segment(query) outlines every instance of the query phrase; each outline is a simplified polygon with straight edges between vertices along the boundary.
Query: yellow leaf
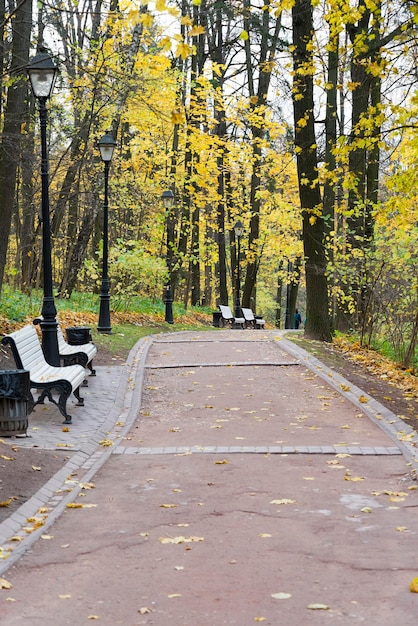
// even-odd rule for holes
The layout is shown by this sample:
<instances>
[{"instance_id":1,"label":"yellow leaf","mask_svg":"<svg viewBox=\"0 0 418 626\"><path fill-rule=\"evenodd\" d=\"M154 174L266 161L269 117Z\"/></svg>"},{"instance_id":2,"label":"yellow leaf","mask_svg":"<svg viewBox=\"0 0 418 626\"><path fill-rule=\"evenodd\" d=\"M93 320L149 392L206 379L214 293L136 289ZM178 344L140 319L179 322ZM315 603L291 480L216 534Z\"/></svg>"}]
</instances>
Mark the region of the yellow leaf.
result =
<instances>
[{"instance_id":1,"label":"yellow leaf","mask_svg":"<svg viewBox=\"0 0 418 626\"><path fill-rule=\"evenodd\" d=\"M175 54L176 58L180 56L184 61L191 53L193 49L186 43L182 42L178 44Z\"/></svg>"},{"instance_id":2,"label":"yellow leaf","mask_svg":"<svg viewBox=\"0 0 418 626\"><path fill-rule=\"evenodd\" d=\"M100 441L99 440L99 445L103 446L104 447L109 447L113 445L113 442L107 438Z\"/></svg>"},{"instance_id":3,"label":"yellow leaf","mask_svg":"<svg viewBox=\"0 0 418 626\"><path fill-rule=\"evenodd\" d=\"M349 475L345 475L344 478L344 480L354 482L359 482L365 480L365 478L363 477L353 477Z\"/></svg>"},{"instance_id":4,"label":"yellow leaf","mask_svg":"<svg viewBox=\"0 0 418 626\"><path fill-rule=\"evenodd\" d=\"M358 398L361 403L368 403L369 401L369 399L363 395L362 395Z\"/></svg>"},{"instance_id":5,"label":"yellow leaf","mask_svg":"<svg viewBox=\"0 0 418 626\"><path fill-rule=\"evenodd\" d=\"M271 538L272 536L271 534L265 533L260 533L258 536L261 538Z\"/></svg>"},{"instance_id":6,"label":"yellow leaf","mask_svg":"<svg viewBox=\"0 0 418 626\"><path fill-rule=\"evenodd\" d=\"M311 216L309 219L309 224L313 226L316 222L317 221L317 217L315 216Z\"/></svg>"},{"instance_id":7,"label":"yellow leaf","mask_svg":"<svg viewBox=\"0 0 418 626\"><path fill-rule=\"evenodd\" d=\"M99 618L99 616L97 615L89 615L88 618L90 620L98 620Z\"/></svg>"},{"instance_id":8,"label":"yellow leaf","mask_svg":"<svg viewBox=\"0 0 418 626\"><path fill-rule=\"evenodd\" d=\"M288 599L291 597L292 597L290 593L283 592L279 592L277 593L271 594L271 597L275 599Z\"/></svg>"},{"instance_id":9,"label":"yellow leaf","mask_svg":"<svg viewBox=\"0 0 418 626\"><path fill-rule=\"evenodd\" d=\"M62 432L70 432L70 429L67 427L62 427Z\"/></svg>"},{"instance_id":10,"label":"yellow leaf","mask_svg":"<svg viewBox=\"0 0 418 626\"><path fill-rule=\"evenodd\" d=\"M307 608L313 610L328 610L329 608L330 607L324 604L314 603L308 605Z\"/></svg>"},{"instance_id":11,"label":"yellow leaf","mask_svg":"<svg viewBox=\"0 0 418 626\"><path fill-rule=\"evenodd\" d=\"M147 607L143 607L138 610L138 613L142 615L151 613L151 609L150 609Z\"/></svg>"},{"instance_id":12,"label":"yellow leaf","mask_svg":"<svg viewBox=\"0 0 418 626\"><path fill-rule=\"evenodd\" d=\"M411 592L418 593L418 577L412 580L409 587Z\"/></svg>"},{"instance_id":13,"label":"yellow leaf","mask_svg":"<svg viewBox=\"0 0 418 626\"><path fill-rule=\"evenodd\" d=\"M205 30L203 26L194 26L189 32L189 36L191 37L195 37L205 32Z\"/></svg>"},{"instance_id":14,"label":"yellow leaf","mask_svg":"<svg viewBox=\"0 0 418 626\"><path fill-rule=\"evenodd\" d=\"M228 464L229 462L228 460L224 459L222 460L213 462L215 463L213 464Z\"/></svg>"},{"instance_id":15,"label":"yellow leaf","mask_svg":"<svg viewBox=\"0 0 418 626\"><path fill-rule=\"evenodd\" d=\"M239 38L239 39L244 40L248 40L249 36L247 31L243 30L240 35Z\"/></svg>"},{"instance_id":16,"label":"yellow leaf","mask_svg":"<svg viewBox=\"0 0 418 626\"><path fill-rule=\"evenodd\" d=\"M58 597L61 599L70 599L72 597L71 594L60 594Z\"/></svg>"},{"instance_id":17,"label":"yellow leaf","mask_svg":"<svg viewBox=\"0 0 418 626\"><path fill-rule=\"evenodd\" d=\"M83 508L83 504L79 503L69 503L65 506L67 506L67 508Z\"/></svg>"},{"instance_id":18,"label":"yellow leaf","mask_svg":"<svg viewBox=\"0 0 418 626\"><path fill-rule=\"evenodd\" d=\"M35 471L41 471L42 469L41 467L33 466L32 465L32 469Z\"/></svg>"},{"instance_id":19,"label":"yellow leaf","mask_svg":"<svg viewBox=\"0 0 418 626\"><path fill-rule=\"evenodd\" d=\"M0 455L0 459L1 457L2 459L11 461L15 459L14 458L6 456L7 455Z\"/></svg>"},{"instance_id":20,"label":"yellow leaf","mask_svg":"<svg viewBox=\"0 0 418 626\"><path fill-rule=\"evenodd\" d=\"M2 502L0 502L0 507L8 507L15 499L16 498L12 497L7 500Z\"/></svg>"},{"instance_id":21,"label":"yellow leaf","mask_svg":"<svg viewBox=\"0 0 418 626\"><path fill-rule=\"evenodd\" d=\"M191 537L178 536L173 538L169 537L160 537L159 540L162 544L178 544L204 541L204 538L202 537L191 536Z\"/></svg>"},{"instance_id":22,"label":"yellow leaf","mask_svg":"<svg viewBox=\"0 0 418 626\"><path fill-rule=\"evenodd\" d=\"M398 532L404 532L408 530L408 528L404 526L397 526L396 529Z\"/></svg>"},{"instance_id":23,"label":"yellow leaf","mask_svg":"<svg viewBox=\"0 0 418 626\"><path fill-rule=\"evenodd\" d=\"M296 501L295 500L287 499L282 499L278 500L274 500L270 501L270 504L280 505L284 505L296 503Z\"/></svg>"},{"instance_id":24,"label":"yellow leaf","mask_svg":"<svg viewBox=\"0 0 418 626\"><path fill-rule=\"evenodd\" d=\"M346 392L350 391L351 387L347 385L343 384L340 385L340 386L342 390Z\"/></svg>"},{"instance_id":25,"label":"yellow leaf","mask_svg":"<svg viewBox=\"0 0 418 626\"><path fill-rule=\"evenodd\" d=\"M161 503L160 508L176 508L177 506L177 504L162 504Z\"/></svg>"},{"instance_id":26,"label":"yellow leaf","mask_svg":"<svg viewBox=\"0 0 418 626\"><path fill-rule=\"evenodd\" d=\"M259 622L265 621L267 619L264 617L256 617L255 616L254 621Z\"/></svg>"},{"instance_id":27,"label":"yellow leaf","mask_svg":"<svg viewBox=\"0 0 418 626\"><path fill-rule=\"evenodd\" d=\"M167 597L171 599L173 598L177 598L182 596L183 595L179 593L175 593L173 594L168 594Z\"/></svg>"},{"instance_id":28,"label":"yellow leaf","mask_svg":"<svg viewBox=\"0 0 418 626\"><path fill-rule=\"evenodd\" d=\"M13 586L10 582L3 578L0 578L0 589L11 589Z\"/></svg>"}]
</instances>

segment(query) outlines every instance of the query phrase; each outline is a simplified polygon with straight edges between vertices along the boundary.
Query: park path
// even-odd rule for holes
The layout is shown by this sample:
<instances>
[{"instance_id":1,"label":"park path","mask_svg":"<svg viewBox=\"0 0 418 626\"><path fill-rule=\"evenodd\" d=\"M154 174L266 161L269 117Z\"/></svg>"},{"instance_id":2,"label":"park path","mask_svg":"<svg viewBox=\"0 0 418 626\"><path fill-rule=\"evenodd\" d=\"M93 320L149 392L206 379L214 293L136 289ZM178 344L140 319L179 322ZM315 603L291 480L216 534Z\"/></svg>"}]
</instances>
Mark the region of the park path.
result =
<instances>
[{"instance_id":1,"label":"park path","mask_svg":"<svg viewBox=\"0 0 418 626\"><path fill-rule=\"evenodd\" d=\"M94 471L74 470L69 486L71 502L3 575L14 587L1 590L1 626L98 623L108 625L204 626L265 624L275 626L338 624L366 624L370 626L415 626L418 622L418 594L409 592L409 582L418 575L416 517L417 501L413 433L406 432L404 424L371 398L273 331L236 330L170 334L149 339L145 350L131 360L134 374L127 377L127 390L117 412L119 422L105 433L112 444ZM120 422L129 404L130 421Z\"/></svg>"}]
</instances>

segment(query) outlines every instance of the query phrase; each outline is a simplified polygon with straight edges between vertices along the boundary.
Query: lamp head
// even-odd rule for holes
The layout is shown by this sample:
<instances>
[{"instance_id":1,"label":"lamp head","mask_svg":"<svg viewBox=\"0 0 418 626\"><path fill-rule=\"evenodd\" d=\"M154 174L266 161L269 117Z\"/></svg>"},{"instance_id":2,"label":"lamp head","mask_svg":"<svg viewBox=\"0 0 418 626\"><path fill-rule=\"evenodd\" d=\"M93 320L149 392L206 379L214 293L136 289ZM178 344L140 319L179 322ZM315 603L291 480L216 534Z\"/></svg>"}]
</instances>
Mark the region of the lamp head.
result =
<instances>
[{"instance_id":1,"label":"lamp head","mask_svg":"<svg viewBox=\"0 0 418 626\"><path fill-rule=\"evenodd\" d=\"M167 190L162 193L162 194L161 198L163 203L164 208L169 209L173 206L174 202L174 195L172 191L171 190Z\"/></svg>"},{"instance_id":2,"label":"lamp head","mask_svg":"<svg viewBox=\"0 0 418 626\"><path fill-rule=\"evenodd\" d=\"M99 148L102 160L106 163L110 163L112 159L115 146L116 146L116 142L114 138L112 133L109 131L102 137L98 143Z\"/></svg>"},{"instance_id":3,"label":"lamp head","mask_svg":"<svg viewBox=\"0 0 418 626\"><path fill-rule=\"evenodd\" d=\"M29 77L33 94L38 99L48 99L52 93L58 72L58 68L45 48L40 48L40 52L33 58L27 68L27 73Z\"/></svg>"},{"instance_id":4,"label":"lamp head","mask_svg":"<svg viewBox=\"0 0 418 626\"><path fill-rule=\"evenodd\" d=\"M239 220L235 223L234 228L235 234L237 238L241 238L244 232L244 227L243 223Z\"/></svg>"}]
</instances>

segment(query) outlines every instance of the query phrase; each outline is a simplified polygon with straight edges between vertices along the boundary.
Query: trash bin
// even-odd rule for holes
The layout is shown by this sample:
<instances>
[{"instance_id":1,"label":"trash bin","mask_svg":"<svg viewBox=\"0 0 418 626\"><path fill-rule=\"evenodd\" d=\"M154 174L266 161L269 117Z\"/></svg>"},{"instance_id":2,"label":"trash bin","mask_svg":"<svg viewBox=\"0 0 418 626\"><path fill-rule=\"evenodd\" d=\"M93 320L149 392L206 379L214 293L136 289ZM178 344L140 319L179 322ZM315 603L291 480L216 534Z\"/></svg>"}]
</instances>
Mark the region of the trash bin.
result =
<instances>
[{"instance_id":1,"label":"trash bin","mask_svg":"<svg viewBox=\"0 0 418 626\"><path fill-rule=\"evenodd\" d=\"M213 326L219 328L220 326L220 321L222 316L220 311L213 311L212 316L213 314Z\"/></svg>"},{"instance_id":2,"label":"trash bin","mask_svg":"<svg viewBox=\"0 0 418 626\"><path fill-rule=\"evenodd\" d=\"M0 370L0 436L8 437L15 435L25 435L28 427L28 401L30 390L30 378L29 371L25 370Z\"/></svg>"},{"instance_id":3,"label":"trash bin","mask_svg":"<svg viewBox=\"0 0 418 626\"><path fill-rule=\"evenodd\" d=\"M92 340L91 331L90 327L71 327L66 329L66 333L67 341L70 345L82 345L88 343Z\"/></svg>"}]
</instances>

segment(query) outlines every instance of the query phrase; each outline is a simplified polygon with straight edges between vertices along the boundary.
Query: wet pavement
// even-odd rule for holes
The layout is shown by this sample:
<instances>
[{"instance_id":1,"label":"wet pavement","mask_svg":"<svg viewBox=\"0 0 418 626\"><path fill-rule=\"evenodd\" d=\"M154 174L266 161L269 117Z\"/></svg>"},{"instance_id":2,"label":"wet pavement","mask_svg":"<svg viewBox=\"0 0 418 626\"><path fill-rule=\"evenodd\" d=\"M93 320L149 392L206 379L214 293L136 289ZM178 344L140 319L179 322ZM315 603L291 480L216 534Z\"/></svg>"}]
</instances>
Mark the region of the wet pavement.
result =
<instances>
[{"instance_id":1,"label":"wet pavement","mask_svg":"<svg viewBox=\"0 0 418 626\"><path fill-rule=\"evenodd\" d=\"M29 437L17 443L66 451L70 456L68 463L39 493L0 526L0 574L14 586L0 591L1 624L83 624L96 619L102 624L181 626L249 625L256 623L285 626L325 623L415 626L418 622L418 595L409 591L410 580L418 576L416 514L418 506L415 476L417 467L415 432L387 409L274 331L226 330L164 335L143 339L131 353L126 366L99 368L84 392L86 406L72 408L73 424L65 433L54 407L47 407L30 420Z\"/></svg>"}]
</instances>

